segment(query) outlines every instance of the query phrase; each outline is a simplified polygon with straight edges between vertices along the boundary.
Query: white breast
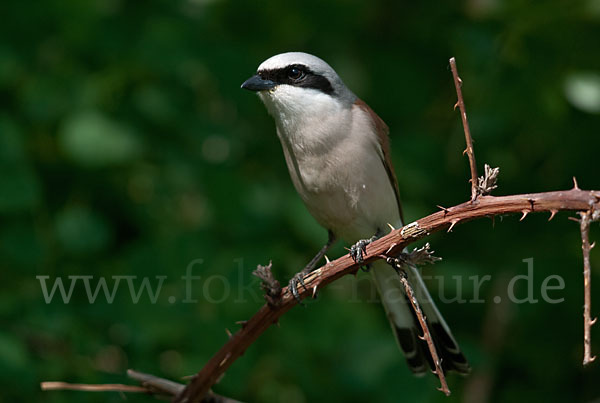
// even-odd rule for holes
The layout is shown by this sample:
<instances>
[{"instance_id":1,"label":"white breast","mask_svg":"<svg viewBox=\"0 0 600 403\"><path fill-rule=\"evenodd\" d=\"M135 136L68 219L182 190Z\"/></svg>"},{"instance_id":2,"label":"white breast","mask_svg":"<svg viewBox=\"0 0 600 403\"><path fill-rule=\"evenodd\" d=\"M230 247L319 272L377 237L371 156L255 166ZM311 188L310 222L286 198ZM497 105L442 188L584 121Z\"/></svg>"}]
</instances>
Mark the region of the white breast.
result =
<instances>
[{"instance_id":1,"label":"white breast","mask_svg":"<svg viewBox=\"0 0 600 403\"><path fill-rule=\"evenodd\" d=\"M399 214L394 191L382 162L382 153L369 116L361 109L355 106L344 106L333 98L317 91L307 95L307 90L286 86L277 89L277 96L267 95L261 96L270 113L274 116L290 174L295 187L310 212L320 224L348 242L370 237L380 230L387 231L387 223L398 225Z\"/></svg>"}]
</instances>

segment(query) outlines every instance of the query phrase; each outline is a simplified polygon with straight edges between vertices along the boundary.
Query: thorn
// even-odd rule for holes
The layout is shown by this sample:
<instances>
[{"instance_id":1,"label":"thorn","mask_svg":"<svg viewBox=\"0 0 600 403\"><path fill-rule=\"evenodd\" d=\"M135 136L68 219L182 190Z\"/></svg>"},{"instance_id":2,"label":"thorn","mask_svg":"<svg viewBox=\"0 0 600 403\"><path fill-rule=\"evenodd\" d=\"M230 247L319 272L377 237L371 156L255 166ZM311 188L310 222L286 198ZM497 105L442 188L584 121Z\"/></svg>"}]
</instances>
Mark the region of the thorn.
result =
<instances>
[{"instance_id":1,"label":"thorn","mask_svg":"<svg viewBox=\"0 0 600 403\"><path fill-rule=\"evenodd\" d=\"M591 320L590 321L590 326L594 325L597 321L597 317Z\"/></svg>"},{"instance_id":2,"label":"thorn","mask_svg":"<svg viewBox=\"0 0 600 403\"><path fill-rule=\"evenodd\" d=\"M468 148L467 148L463 151L462 155L465 156L463 155L467 154L468 150ZM468 180L471 181L471 180L472 179Z\"/></svg>"},{"instance_id":3,"label":"thorn","mask_svg":"<svg viewBox=\"0 0 600 403\"><path fill-rule=\"evenodd\" d=\"M330 264L331 263L330 260L327 255L324 255L325 261L326 259L326 264Z\"/></svg>"},{"instance_id":4,"label":"thorn","mask_svg":"<svg viewBox=\"0 0 600 403\"><path fill-rule=\"evenodd\" d=\"M437 375L437 371L433 369L431 371L432 374ZM440 391L442 391L441 387L437 389Z\"/></svg>"},{"instance_id":5,"label":"thorn","mask_svg":"<svg viewBox=\"0 0 600 403\"><path fill-rule=\"evenodd\" d=\"M551 210L551 214L548 220L549 221L551 221L553 219L557 212L557 210Z\"/></svg>"},{"instance_id":6,"label":"thorn","mask_svg":"<svg viewBox=\"0 0 600 403\"><path fill-rule=\"evenodd\" d=\"M315 299L317 295L317 286L316 284L313 288L312 298Z\"/></svg>"},{"instance_id":7,"label":"thorn","mask_svg":"<svg viewBox=\"0 0 600 403\"><path fill-rule=\"evenodd\" d=\"M396 245L397 247L397 243L392 243L388 249L385 254L387 255Z\"/></svg>"},{"instance_id":8,"label":"thorn","mask_svg":"<svg viewBox=\"0 0 600 403\"><path fill-rule=\"evenodd\" d=\"M578 223L580 223L581 220L575 217L568 217L569 220L574 221Z\"/></svg>"},{"instance_id":9,"label":"thorn","mask_svg":"<svg viewBox=\"0 0 600 403\"><path fill-rule=\"evenodd\" d=\"M595 247L596 243L595 241L591 243L593 244L590 245L590 249L593 249Z\"/></svg>"},{"instance_id":10,"label":"thorn","mask_svg":"<svg viewBox=\"0 0 600 403\"><path fill-rule=\"evenodd\" d=\"M229 329L225 328L225 332L227 333L229 339L231 339L233 335L232 334Z\"/></svg>"},{"instance_id":11,"label":"thorn","mask_svg":"<svg viewBox=\"0 0 600 403\"><path fill-rule=\"evenodd\" d=\"M459 83L462 88L462 86L463 82L461 78L459 77L457 77Z\"/></svg>"},{"instance_id":12,"label":"thorn","mask_svg":"<svg viewBox=\"0 0 600 403\"><path fill-rule=\"evenodd\" d=\"M418 335L418 338L423 341L426 341L426 338L424 336Z\"/></svg>"},{"instance_id":13,"label":"thorn","mask_svg":"<svg viewBox=\"0 0 600 403\"><path fill-rule=\"evenodd\" d=\"M235 324L242 326L243 329L247 324L248 321L246 320L242 320L240 321L236 321Z\"/></svg>"},{"instance_id":14,"label":"thorn","mask_svg":"<svg viewBox=\"0 0 600 403\"><path fill-rule=\"evenodd\" d=\"M231 352L228 352L227 354L219 364L219 367L223 366L229 359L231 356Z\"/></svg>"},{"instance_id":15,"label":"thorn","mask_svg":"<svg viewBox=\"0 0 600 403\"><path fill-rule=\"evenodd\" d=\"M451 223L451 224L448 230L446 231L448 232L452 232L453 227L460 221L458 220L453 220Z\"/></svg>"},{"instance_id":16,"label":"thorn","mask_svg":"<svg viewBox=\"0 0 600 403\"><path fill-rule=\"evenodd\" d=\"M456 110L459 105L459 102L457 101L454 106L453 109L454 110Z\"/></svg>"},{"instance_id":17,"label":"thorn","mask_svg":"<svg viewBox=\"0 0 600 403\"><path fill-rule=\"evenodd\" d=\"M578 190L579 190L578 183L575 176L573 176L573 179L574 185L573 189Z\"/></svg>"},{"instance_id":18,"label":"thorn","mask_svg":"<svg viewBox=\"0 0 600 403\"><path fill-rule=\"evenodd\" d=\"M396 228L389 223L387 223L387 224L392 231L394 231Z\"/></svg>"},{"instance_id":19,"label":"thorn","mask_svg":"<svg viewBox=\"0 0 600 403\"><path fill-rule=\"evenodd\" d=\"M522 210L522 214L523 214L520 219L519 221L523 221L525 219L529 212L526 210Z\"/></svg>"},{"instance_id":20,"label":"thorn","mask_svg":"<svg viewBox=\"0 0 600 403\"><path fill-rule=\"evenodd\" d=\"M444 215L445 217L448 213L450 211L446 208L440 205L437 205L436 207L444 211Z\"/></svg>"}]
</instances>

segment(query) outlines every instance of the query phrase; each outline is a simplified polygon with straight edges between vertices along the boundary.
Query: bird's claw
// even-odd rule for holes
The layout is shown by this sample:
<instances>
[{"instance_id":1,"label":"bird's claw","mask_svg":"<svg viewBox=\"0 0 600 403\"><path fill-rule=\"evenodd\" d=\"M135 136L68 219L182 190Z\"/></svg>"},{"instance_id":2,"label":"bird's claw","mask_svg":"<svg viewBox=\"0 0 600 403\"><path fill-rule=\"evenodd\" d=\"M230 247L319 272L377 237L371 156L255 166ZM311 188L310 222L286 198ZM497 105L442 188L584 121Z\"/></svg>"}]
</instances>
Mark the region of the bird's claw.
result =
<instances>
[{"instance_id":1,"label":"bird's claw","mask_svg":"<svg viewBox=\"0 0 600 403\"><path fill-rule=\"evenodd\" d=\"M354 261L355 263L360 264L364 261L363 257L366 252L366 247L367 245L366 240L359 240L356 244L352 245L350 249L350 255Z\"/></svg>"},{"instance_id":2,"label":"bird's claw","mask_svg":"<svg viewBox=\"0 0 600 403\"><path fill-rule=\"evenodd\" d=\"M378 237L375 236L369 239L364 239L360 240L353 245L350 249L350 255L355 262L359 265L363 263L364 259L364 254L366 254L366 247Z\"/></svg>"},{"instance_id":3,"label":"bird's claw","mask_svg":"<svg viewBox=\"0 0 600 403\"><path fill-rule=\"evenodd\" d=\"M298 284L300 284L306 291L307 289L304 280L304 276L306 275L302 272L299 272L290 279L289 286L288 286L292 293L292 294L298 303L298 304L302 305L298 290Z\"/></svg>"},{"instance_id":4,"label":"bird's claw","mask_svg":"<svg viewBox=\"0 0 600 403\"><path fill-rule=\"evenodd\" d=\"M353 245L350 249L350 255L356 264L357 263L359 265L362 271L367 272L370 270L370 265L363 266L362 264L364 261L364 254L366 254L366 247L371 243L379 237L376 235L369 239L364 239L360 240Z\"/></svg>"}]
</instances>

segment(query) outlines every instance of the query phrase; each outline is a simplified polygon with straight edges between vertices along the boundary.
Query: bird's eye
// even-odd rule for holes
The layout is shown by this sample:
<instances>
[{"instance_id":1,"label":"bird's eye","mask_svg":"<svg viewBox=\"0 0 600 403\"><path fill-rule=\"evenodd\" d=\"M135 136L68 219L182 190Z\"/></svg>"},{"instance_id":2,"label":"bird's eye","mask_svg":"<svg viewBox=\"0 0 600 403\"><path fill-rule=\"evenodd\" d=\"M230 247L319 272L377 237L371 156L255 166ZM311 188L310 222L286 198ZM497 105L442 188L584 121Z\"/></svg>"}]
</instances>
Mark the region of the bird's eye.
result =
<instances>
[{"instance_id":1,"label":"bird's eye","mask_svg":"<svg viewBox=\"0 0 600 403\"><path fill-rule=\"evenodd\" d=\"M290 79L297 80L301 79L304 75L304 73L301 69L294 67L293 67L288 70L288 76Z\"/></svg>"}]
</instances>

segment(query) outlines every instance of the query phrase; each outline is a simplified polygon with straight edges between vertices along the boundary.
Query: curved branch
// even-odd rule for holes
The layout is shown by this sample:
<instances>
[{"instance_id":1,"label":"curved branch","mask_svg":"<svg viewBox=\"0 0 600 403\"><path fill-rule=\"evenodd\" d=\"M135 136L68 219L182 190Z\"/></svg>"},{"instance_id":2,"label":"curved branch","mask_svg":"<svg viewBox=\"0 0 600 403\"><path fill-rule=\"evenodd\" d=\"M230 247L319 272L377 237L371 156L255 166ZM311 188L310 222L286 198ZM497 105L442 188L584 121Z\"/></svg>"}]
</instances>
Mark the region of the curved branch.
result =
<instances>
[{"instance_id":1,"label":"curved branch","mask_svg":"<svg viewBox=\"0 0 600 403\"><path fill-rule=\"evenodd\" d=\"M444 208L440 211L420 219L393 231L368 245L364 259L366 264L385 256L395 256L402 252L404 247L435 232L446 229L450 232L455 225L479 218L509 214L522 213L521 219L534 212L551 212L550 220L559 211L600 211L600 191L585 191L576 187L571 190L503 196L502 197L482 196L473 201L469 201L450 208ZM243 323L242 327L208 362L192 379L190 383L174 401L181 403L200 402L209 390L220 378L234 361L241 356L250 345L269 327L294 306L298 303L285 287L281 293L278 305L274 306L265 305L249 320ZM345 275L358 272L359 267L348 254L308 274L304 280L307 287L298 289L301 299L312 295L319 289Z\"/></svg>"}]
</instances>

